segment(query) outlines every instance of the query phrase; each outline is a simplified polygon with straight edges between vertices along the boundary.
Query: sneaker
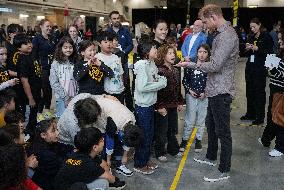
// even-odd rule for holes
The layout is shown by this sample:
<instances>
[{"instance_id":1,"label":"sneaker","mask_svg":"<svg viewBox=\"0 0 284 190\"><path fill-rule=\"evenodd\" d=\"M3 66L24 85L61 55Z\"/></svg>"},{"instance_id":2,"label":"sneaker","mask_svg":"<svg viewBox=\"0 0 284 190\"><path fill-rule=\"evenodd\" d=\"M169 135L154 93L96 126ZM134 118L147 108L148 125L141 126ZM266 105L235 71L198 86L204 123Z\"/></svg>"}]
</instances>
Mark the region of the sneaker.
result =
<instances>
[{"instance_id":1,"label":"sneaker","mask_svg":"<svg viewBox=\"0 0 284 190\"><path fill-rule=\"evenodd\" d=\"M165 156L161 156L157 158L160 162L167 162L167 157Z\"/></svg>"},{"instance_id":2,"label":"sneaker","mask_svg":"<svg viewBox=\"0 0 284 190\"><path fill-rule=\"evenodd\" d=\"M257 119L253 121L251 125L261 125L265 122L263 120Z\"/></svg>"},{"instance_id":3,"label":"sneaker","mask_svg":"<svg viewBox=\"0 0 284 190\"><path fill-rule=\"evenodd\" d=\"M204 176L204 180L208 182L215 182L227 179L231 178L230 177L228 173L224 173L220 172L217 168L217 170L215 170L211 173L206 176Z\"/></svg>"},{"instance_id":4,"label":"sneaker","mask_svg":"<svg viewBox=\"0 0 284 190\"><path fill-rule=\"evenodd\" d=\"M157 164L154 162L150 160L149 160L147 164L147 167L152 170L154 170L158 168L158 164Z\"/></svg>"},{"instance_id":5,"label":"sneaker","mask_svg":"<svg viewBox=\"0 0 284 190\"><path fill-rule=\"evenodd\" d=\"M202 164L206 164L212 166L216 166L217 164L215 161L207 159L206 157L202 158L203 157L198 158L200 157L192 159L197 162Z\"/></svg>"},{"instance_id":6,"label":"sneaker","mask_svg":"<svg viewBox=\"0 0 284 190\"><path fill-rule=\"evenodd\" d=\"M134 171L145 175L149 175L155 172L153 171L155 170L150 169L147 165L141 168L135 168L133 169Z\"/></svg>"},{"instance_id":7,"label":"sneaker","mask_svg":"<svg viewBox=\"0 0 284 190\"><path fill-rule=\"evenodd\" d=\"M269 152L269 156L274 157L279 157L283 156L283 153L275 149L274 149Z\"/></svg>"},{"instance_id":8,"label":"sneaker","mask_svg":"<svg viewBox=\"0 0 284 190\"><path fill-rule=\"evenodd\" d=\"M125 165L121 165L118 167L116 167L116 172L123 175L127 177L129 177L133 175L133 171L129 170Z\"/></svg>"},{"instance_id":9,"label":"sneaker","mask_svg":"<svg viewBox=\"0 0 284 190\"><path fill-rule=\"evenodd\" d=\"M120 181L118 177L115 177L115 182L113 183L109 183L109 189L112 190L120 190L124 189L125 185L126 185L125 181Z\"/></svg>"},{"instance_id":10,"label":"sneaker","mask_svg":"<svg viewBox=\"0 0 284 190\"><path fill-rule=\"evenodd\" d=\"M183 152L179 152L175 157L179 157L178 158L183 156Z\"/></svg>"},{"instance_id":11,"label":"sneaker","mask_svg":"<svg viewBox=\"0 0 284 190\"><path fill-rule=\"evenodd\" d=\"M196 139L195 142L195 152L198 153L202 151L202 147L201 140Z\"/></svg>"},{"instance_id":12,"label":"sneaker","mask_svg":"<svg viewBox=\"0 0 284 190\"><path fill-rule=\"evenodd\" d=\"M187 144L187 140L182 140L182 142L181 142L179 151L182 152L184 152Z\"/></svg>"}]
</instances>

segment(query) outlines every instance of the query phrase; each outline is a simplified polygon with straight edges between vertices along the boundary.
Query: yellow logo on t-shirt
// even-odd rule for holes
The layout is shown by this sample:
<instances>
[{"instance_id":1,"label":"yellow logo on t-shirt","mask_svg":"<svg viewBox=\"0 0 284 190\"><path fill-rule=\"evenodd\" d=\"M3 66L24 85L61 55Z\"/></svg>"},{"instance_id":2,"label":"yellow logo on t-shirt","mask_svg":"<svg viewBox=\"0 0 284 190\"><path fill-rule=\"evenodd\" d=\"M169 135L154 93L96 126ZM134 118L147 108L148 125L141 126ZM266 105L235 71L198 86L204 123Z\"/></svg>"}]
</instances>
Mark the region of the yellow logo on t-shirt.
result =
<instances>
[{"instance_id":1,"label":"yellow logo on t-shirt","mask_svg":"<svg viewBox=\"0 0 284 190\"><path fill-rule=\"evenodd\" d=\"M81 165L82 161L80 160L67 159L66 162L67 166L68 165L78 166Z\"/></svg>"},{"instance_id":2,"label":"yellow logo on t-shirt","mask_svg":"<svg viewBox=\"0 0 284 190\"><path fill-rule=\"evenodd\" d=\"M41 66L35 59L34 64L35 73L37 77L41 77L42 71Z\"/></svg>"},{"instance_id":3,"label":"yellow logo on t-shirt","mask_svg":"<svg viewBox=\"0 0 284 190\"><path fill-rule=\"evenodd\" d=\"M13 60L13 64L16 65L17 65L18 60L20 53L21 52L15 52L12 59Z\"/></svg>"},{"instance_id":4,"label":"yellow logo on t-shirt","mask_svg":"<svg viewBox=\"0 0 284 190\"><path fill-rule=\"evenodd\" d=\"M93 65L91 66L90 67L89 72L89 76L93 79L98 81L99 82L100 82L104 74L102 71L100 71L98 67L94 65Z\"/></svg>"},{"instance_id":5,"label":"yellow logo on t-shirt","mask_svg":"<svg viewBox=\"0 0 284 190\"><path fill-rule=\"evenodd\" d=\"M0 71L0 83L1 83L5 82L9 80L9 75L7 71Z\"/></svg>"}]
</instances>

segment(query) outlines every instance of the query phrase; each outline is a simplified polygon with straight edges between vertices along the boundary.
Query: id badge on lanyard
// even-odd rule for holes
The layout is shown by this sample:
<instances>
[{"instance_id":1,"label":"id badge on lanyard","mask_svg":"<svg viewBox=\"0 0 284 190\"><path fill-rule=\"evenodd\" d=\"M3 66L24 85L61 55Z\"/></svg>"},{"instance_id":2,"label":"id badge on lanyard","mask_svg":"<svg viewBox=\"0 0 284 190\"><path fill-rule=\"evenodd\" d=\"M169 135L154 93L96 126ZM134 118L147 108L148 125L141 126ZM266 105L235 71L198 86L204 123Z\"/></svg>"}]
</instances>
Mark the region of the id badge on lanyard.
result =
<instances>
[{"instance_id":1,"label":"id badge on lanyard","mask_svg":"<svg viewBox=\"0 0 284 190\"><path fill-rule=\"evenodd\" d=\"M255 62L255 55L251 55L250 58L250 62L253 63ZM255 39L254 44L256 47L257 42Z\"/></svg>"}]
</instances>

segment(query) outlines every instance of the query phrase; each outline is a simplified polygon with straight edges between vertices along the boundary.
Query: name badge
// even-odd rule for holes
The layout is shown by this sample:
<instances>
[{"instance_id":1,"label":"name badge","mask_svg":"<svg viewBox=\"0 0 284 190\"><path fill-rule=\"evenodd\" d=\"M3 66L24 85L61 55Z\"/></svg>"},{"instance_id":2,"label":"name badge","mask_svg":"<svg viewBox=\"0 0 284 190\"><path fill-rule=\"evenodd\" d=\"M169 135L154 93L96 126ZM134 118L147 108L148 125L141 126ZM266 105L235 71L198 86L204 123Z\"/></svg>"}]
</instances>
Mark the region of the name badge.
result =
<instances>
[{"instance_id":1,"label":"name badge","mask_svg":"<svg viewBox=\"0 0 284 190\"><path fill-rule=\"evenodd\" d=\"M255 60L255 55L251 55L250 57L250 61L252 64Z\"/></svg>"}]
</instances>

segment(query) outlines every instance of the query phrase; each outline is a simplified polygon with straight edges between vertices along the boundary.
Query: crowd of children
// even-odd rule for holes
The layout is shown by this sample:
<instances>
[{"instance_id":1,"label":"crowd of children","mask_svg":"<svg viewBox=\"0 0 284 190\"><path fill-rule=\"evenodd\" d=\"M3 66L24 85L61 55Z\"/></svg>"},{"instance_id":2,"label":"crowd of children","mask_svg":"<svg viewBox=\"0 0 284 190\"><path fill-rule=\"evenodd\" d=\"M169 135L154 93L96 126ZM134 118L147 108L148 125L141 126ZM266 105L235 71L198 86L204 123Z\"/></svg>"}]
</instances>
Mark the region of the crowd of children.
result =
<instances>
[{"instance_id":1,"label":"crowd of children","mask_svg":"<svg viewBox=\"0 0 284 190\"><path fill-rule=\"evenodd\" d=\"M43 190L66 189L123 189L126 183L115 176L113 172L129 177L133 175L133 171L129 168L130 148L134 148L134 171L146 175L154 173L158 166L151 157L152 145L154 152L154 157L161 162L167 162L167 154L177 157L183 154L193 128L197 126L197 133L195 143L195 151L199 153L202 149L202 139L204 131L208 100L205 93L207 74L200 69L185 69L184 77L182 83L185 89L185 102L181 92L181 78L180 69L173 66L179 61L176 54L176 41L170 37L166 38L168 31L166 22L158 19L153 28L153 36L143 38L138 42L137 52L139 60L135 62L133 71L134 85L133 104L126 106L125 92L129 77L124 54L120 48L117 35L111 32L103 31L97 36L97 44L88 40L83 40L77 35L75 26L69 26L69 35L61 38L56 45L49 39L50 23L47 19L40 22L42 33L32 40L24 33L20 25L12 24L8 26L8 33L10 40L5 47L0 47L0 169L1 189L17 190L22 189ZM210 60L210 46L201 43L196 52L197 58L196 63L201 64ZM182 111L186 101L186 108L184 132L180 145L176 137L178 130L178 112ZM56 104L54 116L48 112L44 112L43 108L50 109L50 88L52 89ZM265 147L265 137L265 133L260 141Z\"/></svg>"},{"instance_id":2,"label":"crowd of children","mask_svg":"<svg viewBox=\"0 0 284 190\"><path fill-rule=\"evenodd\" d=\"M114 176L110 168L114 167L116 173L130 177L134 174L126 165L129 159L129 148L134 147L134 171L144 174L151 174L159 167L151 158L151 146L154 145L155 157L162 162L167 162L167 154L175 156L182 154L180 149L185 147L191 128L188 126L180 148L176 135L178 131L178 112L183 110L184 99L181 94L180 70L174 67L178 60L176 54L176 41L170 38L166 39L167 29L165 21L159 20L155 25L153 39L149 38L141 39L138 46L137 51L140 58L134 65L135 82L134 87L134 111L128 109L125 105L125 84L129 77L125 67L123 57L115 33L104 31L99 34L97 39L98 47L93 41L84 40L79 43L74 41L76 36L72 32L72 25L69 29L70 36L64 36L58 41L54 53L50 53L54 45L48 37L51 23L47 20L41 22L42 33L32 40L22 32L21 26L11 25L8 32L11 39L6 48L0 47L1 84L0 99L0 128L1 158L6 165L6 170L16 167L11 174L3 177L3 188L14 189L21 187L28 189L70 189L74 188L89 189L121 189L125 187L125 182ZM197 105L200 130L198 139L201 143L204 124L204 117L199 115L205 112L206 100L204 93L204 87L207 76L200 71L191 70L185 78L184 85L191 100L187 97L188 104L195 100ZM48 112L42 113L44 107L49 108L49 85L53 91L56 104L54 117ZM207 61L210 55L210 50L205 44L198 49L198 62ZM189 118L195 118L196 110L187 112ZM13 156L15 151L22 152L13 160L7 159ZM195 82L191 80L192 75L198 75ZM13 165L16 158L19 165ZM48 85L45 81L48 74ZM22 167L26 163L26 170ZM201 80L202 85L198 85ZM21 175L16 176L16 172Z\"/></svg>"}]
</instances>

